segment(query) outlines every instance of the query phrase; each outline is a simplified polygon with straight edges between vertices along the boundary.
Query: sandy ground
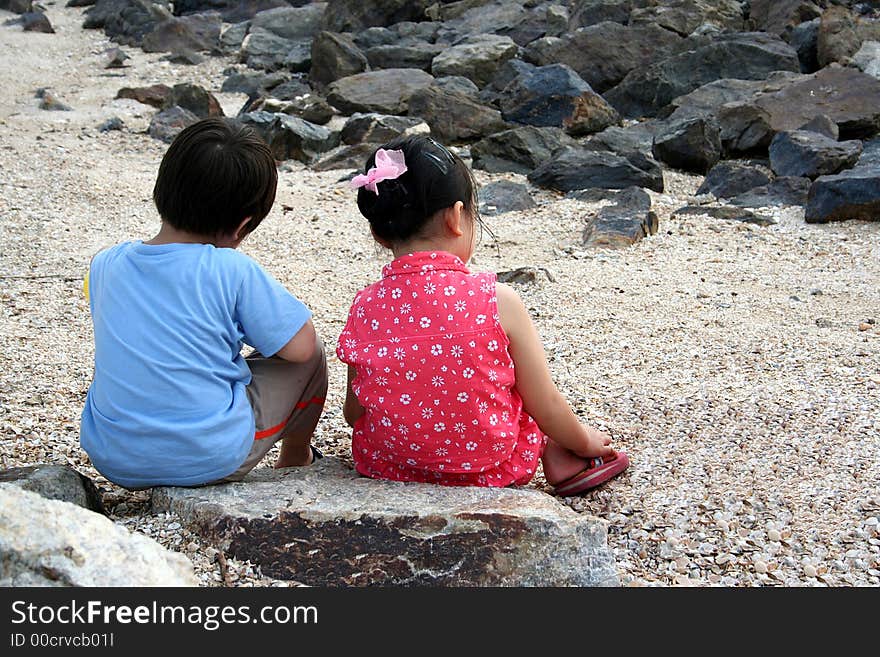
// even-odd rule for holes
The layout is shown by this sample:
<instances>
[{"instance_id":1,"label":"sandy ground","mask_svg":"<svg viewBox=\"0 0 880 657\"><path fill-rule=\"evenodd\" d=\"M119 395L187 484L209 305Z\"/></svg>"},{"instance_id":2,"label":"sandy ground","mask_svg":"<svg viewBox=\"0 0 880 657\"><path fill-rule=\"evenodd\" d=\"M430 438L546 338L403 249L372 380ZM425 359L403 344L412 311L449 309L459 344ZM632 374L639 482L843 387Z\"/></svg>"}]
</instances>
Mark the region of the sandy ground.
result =
<instances>
[{"instance_id":1,"label":"sandy ground","mask_svg":"<svg viewBox=\"0 0 880 657\"><path fill-rule=\"evenodd\" d=\"M488 218L499 242L484 240L472 263L474 269L501 271L521 266L545 267L555 279L518 287L544 339L554 378L582 419L610 431L632 458L631 470L601 490L563 502L605 520L623 584L878 586L880 573L880 327L880 261L880 221L808 225L797 207L773 213L779 224L765 228L698 217L672 221L669 216L699 185L701 178L669 172L666 194L652 194L661 221L659 234L621 251L587 250L580 245L580 232L592 206L535 189L539 209ZM216 551L185 530L174 516L150 514L147 494L122 491L97 475L78 445L78 418L92 371L91 324L80 286L92 253L124 239L150 238L159 225L150 194L165 145L144 134L154 108L114 97L119 87L190 81L217 92L232 58L213 58L196 67L177 66L128 47L131 67L105 71L102 52L113 44L100 32L81 30L82 11L49 2L47 13L58 34L23 33L20 27L0 26L0 332L4 367L0 376L0 468L45 462L67 463L94 477L105 490L115 520L190 555L204 584L275 585L250 564L230 560L228 570L213 563ZM344 172L313 173L294 161L282 166L276 208L243 248L312 308L320 335L333 347L355 291L376 278L386 257L372 242L350 192L338 181ZM315 442L329 452L346 455L350 437L341 415L345 368L334 358L326 413ZM45 86L74 108L71 112L40 111L34 93ZM125 120L124 131L100 133L96 126L113 115ZM227 115L236 113L245 96L218 93ZM479 181L525 178L477 173Z\"/></svg>"}]
</instances>

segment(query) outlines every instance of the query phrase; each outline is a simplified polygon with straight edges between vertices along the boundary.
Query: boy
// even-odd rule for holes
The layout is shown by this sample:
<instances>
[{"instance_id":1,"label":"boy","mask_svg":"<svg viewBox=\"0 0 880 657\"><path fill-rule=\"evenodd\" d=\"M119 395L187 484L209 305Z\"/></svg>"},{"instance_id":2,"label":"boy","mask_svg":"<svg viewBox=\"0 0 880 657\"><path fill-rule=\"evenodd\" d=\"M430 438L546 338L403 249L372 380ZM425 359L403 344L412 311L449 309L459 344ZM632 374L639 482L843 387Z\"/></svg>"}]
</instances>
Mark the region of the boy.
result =
<instances>
[{"instance_id":1,"label":"boy","mask_svg":"<svg viewBox=\"0 0 880 657\"><path fill-rule=\"evenodd\" d=\"M95 341L95 371L81 418L81 444L96 468L109 480L132 490L162 485L191 486L243 479L278 440L283 440L276 467L307 465L320 455L309 443L322 410L327 387L327 370L323 348L311 321L311 311L252 260L235 250L268 214L276 197L277 171L269 148L251 129L229 119L210 118L184 129L169 147L160 166L152 197L163 222L157 235L148 241L125 242L100 252L92 259L87 284ZM258 350L246 359L239 354L244 342Z\"/></svg>"}]
</instances>

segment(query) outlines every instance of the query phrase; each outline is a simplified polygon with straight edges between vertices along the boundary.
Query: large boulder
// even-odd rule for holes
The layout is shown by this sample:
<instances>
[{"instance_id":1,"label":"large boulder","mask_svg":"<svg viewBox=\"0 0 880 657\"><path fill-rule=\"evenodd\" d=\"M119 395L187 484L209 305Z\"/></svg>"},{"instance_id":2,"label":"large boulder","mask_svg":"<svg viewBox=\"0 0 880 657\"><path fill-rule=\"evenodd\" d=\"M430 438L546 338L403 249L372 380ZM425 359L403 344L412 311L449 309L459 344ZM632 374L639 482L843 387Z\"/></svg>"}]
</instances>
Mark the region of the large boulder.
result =
<instances>
[{"instance_id":1,"label":"large boulder","mask_svg":"<svg viewBox=\"0 0 880 657\"><path fill-rule=\"evenodd\" d=\"M152 117L148 129L148 134L152 137L170 144L174 139L182 130L198 121L199 117L191 111L181 107L174 105L163 109Z\"/></svg>"},{"instance_id":2,"label":"large boulder","mask_svg":"<svg viewBox=\"0 0 880 657\"><path fill-rule=\"evenodd\" d=\"M820 19L816 18L802 23L793 28L788 38L789 43L794 47L797 53L802 73L813 73L819 70L820 66L818 60L818 35L820 23Z\"/></svg>"},{"instance_id":3,"label":"large boulder","mask_svg":"<svg viewBox=\"0 0 880 657\"><path fill-rule=\"evenodd\" d=\"M585 246L619 248L629 246L650 235L656 234L658 227L658 218L652 207L650 195L638 187L630 187L611 195L612 203L601 208L595 213L587 217L582 239Z\"/></svg>"},{"instance_id":4,"label":"large boulder","mask_svg":"<svg viewBox=\"0 0 880 657\"><path fill-rule=\"evenodd\" d=\"M582 135L597 132L620 122L620 117L612 107L569 67L562 63L535 68L520 74L509 83L500 95L499 103L504 120L526 125L563 127L571 135Z\"/></svg>"},{"instance_id":5,"label":"large boulder","mask_svg":"<svg viewBox=\"0 0 880 657\"><path fill-rule=\"evenodd\" d=\"M662 128L662 124L654 120L647 120L623 127L611 126L602 131L591 136L582 143L589 150L608 151L622 155L630 153L641 153L646 156L652 156L652 150L654 138L658 131Z\"/></svg>"},{"instance_id":6,"label":"large boulder","mask_svg":"<svg viewBox=\"0 0 880 657\"><path fill-rule=\"evenodd\" d=\"M713 166L696 192L698 195L710 193L719 198L728 198L736 196L754 188L770 184L774 177L772 171L762 164L746 161L729 160L719 162Z\"/></svg>"},{"instance_id":7,"label":"large boulder","mask_svg":"<svg viewBox=\"0 0 880 657\"><path fill-rule=\"evenodd\" d=\"M313 3L298 7L285 6L256 13L251 22L251 27L264 29L288 40L309 40L318 34L322 28L324 14L327 3Z\"/></svg>"},{"instance_id":8,"label":"large boulder","mask_svg":"<svg viewBox=\"0 0 880 657\"><path fill-rule=\"evenodd\" d=\"M764 31L781 37L789 34L794 27L806 21L818 18L822 12L822 8L817 4L808 0L750 0L749 19L752 29Z\"/></svg>"},{"instance_id":9,"label":"large boulder","mask_svg":"<svg viewBox=\"0 0 880 657\"><path fill-rule=\"evenodd\" d=\"M314 39L311 46L311 66L310 77L312 81L321 84L328 84L338 79L366 71L369 67L367 59L363 52L357 47L349 35L322 31Z\"/></svg>"},{"instance_id":10,"label":"large boulder","mask_svg":"<svg viewBox=\"0 0 880 657\"><path fill-rule=\"evenodd\" d=\"M516 43L522 46L543 36L556 36L568 30L569 18L568 9L561 3L541 3L537 2L525 3L520 0L478 0L474 2L460 2L448 5L438 11L432 12L434 20L442 20L442 26L438 31L438 40L445 43L453 43L467 36L490 33L509 37Z\"/></svg>"},{"instance_id":11,"label":"large boulder","mask_svg":"<svg viewBox=\"0 0 880 657\"><path fill-rule=\"evenodd\" d=\"M209 12L188 16L171 18L158 24L147 34L143 38L141 47L146 52L156 52L215 51L219 50L222 22L219 12Z\"/></svg>"},{"instance_id":12,"label":"large boulder","mask_svg":"<svg viewBox=\"0 0 880 657\"><path fill-rule=\"evenodd\" d=\"M770 114L770 124L774 132L797 129L819 114L825 114L838 125L841 139L867 138L880 131L880 81L853 68L828 67L812 75L799 77L776 91L761 93L755 97L754 104Z\"/></svg>"},{"instance_id":13,"label":"large boulder","mask_svg":"<svg viewBox=\"0 0 880 657\"><path fill-rule=\"evenodd\" d=\"M875 78L880 78L880 42L871 40L868 40L863 42L859 50L853 55L852 60L853 64L861 71Z\"/></svg>"},{"instance_id":14,"label":"large boulder","mask_svg":"<svg viewBox=\"0 0 880 657\"><path fill-rule=\"evenodd\" d=\"M846 7L834 5L824 11L820 19L817 40L817 57L819 66L824 67L833 62L846 62L861 47L861 39L858 28L856 16Z\"/></svg>"},{"instance_id":15,"label":"large boulder","mask_svg":"<svg viewBox=\"0 0 880 657\"><path fill-rule=\"evenodd\" d=\"M330 0L324 13L323 28L330 31L339 32L359 32L372 26L386 26L405 21L415 21L426 20L425 9L432 4L433 0L359 0L355 2L348 0Z\"/></svg>"},{"instance_id":16,"label":"large boulder","mask_svg":"<svg viewBox=\"0 0 880 657\"><path fill-rule=\"evenodd\" d=\"M777 177L768 184L757 187L741 193L729 200L730 204L742 207L755 207L802 206L806 205L811 182L808 178L798 177Z\"/></svg>"},{"instance_id":17,"label":"large boulder","mask_svg":"<svg viewBox=\"0 0 880 657\"><path fill-rule=\"evenodd\" d=\"M71 503L45 498L39 494L8 483L0 483L0 587L62 586L91 587L194 586L198 585L191 562L181 554L169 551L144 535L132 533L103 516Z\"/></svg>"},{"instance_id":18,"label":"large boulder","mask_svg":"<svg viewBox=\"0 0 880 657\"><path fill-rule=\"evenodd\" d=\"M665 0L661 3L652 3L645 7L634 8L630 15L630 25L648 24L658 26L684 36L688 36L701 26L710 25L726 31L736 32L743 31L744 19L742 3L737 0Z\"/></svg>"},{"instance_id":19,"label":"large boulder","mask_svg":"<svg viewBox=\"0 0 880 657\"><path fill-rule=\"evenodd\" d=\"M0 0L0 10L9 11L18 14L23 14L32 13L34 9L33 4L33 0Z\"/></svg>"},{"instance_id":20,"label":"large boulder","mask_svg":"<svg viewBox=\"0 0 880 657\"><path fill-rule=\"evenodd\" d=\"M238 115L239 120L255 129L269 146L275 159L281 161L294 159L307 164L314 162L323 154L337 147L340 139L339 132L312 123L296 116L268 112L256 111Z\"/></svg>"},{"instance_id":21,"label":"large boulder","mask_svg":"<svg viewBox=\"0 0 880 657\"><path fill-rule=\"evenodd\" d=\"M770 165L775 174L781 176L802 176L814 179L822 175L834 174L851 167L858 161L862 151L862 141L854 140L841 142L817 132L805 130L779 132L773 139L769 147Z\"/></svg>"},{"instance_id":22,"label":"large boulder","mask_svg":"<svg viewBox=\"0 0 880 657\"><path fill-rule=\"evenodd\" d=\"M415 92L431 85L435 79L429 74L417 69L385 69L377 71L371 71L346 77L331 83L327 89L327 100L343 113L350 114L357 112L375 112L387 114L402 114L406 112L409 99Z\"/></svg>"},{"instance_id":23,"label":"large boulder","mask_svg":"<svg viewBox=\"0 0 880 657\"><path fill-rule=\"evenodd\" d=\"M414 92L408 103L408 111L410 116L422 118L430 127L431 133L444 142L451 142L476 140L509 127L498 110L484 105L472 95L435 84Z\"/></svg>"},{"instance_id":24,"label":"large boulder","mask_svg":"<svg viewBox=\"0 0 880 657\"><path fill-rule=\"evenodd\" d=\"M473 81L479 88L489 83L500 66L506 61L516 56L519 47L508 37L487 34L468 37L459 43L442 51L432 60L431 71L434 76L460 75Z\"/></svg>"},{"instance_id":25,"label":"large boulder","mask_svg":"<svg viewBox=\"0 0 880 657\"><path fill-rule=\"evenodd\" d=\"M832 221L851 220L876 221L880 220L880 169L865 167L858 167L839 174L818 177L810 188L805 213L805 220L809 223L824 223Z\"/></svg>"},{"instance_id":26,"label":"large boulder","mask_svg":"<svg viewBox=\"0 0 880 657\"><path fill-rule=\"evenodd\" d=\"M258 95L268 95L271 90L289 79L288 74L282 71L271 72L257 71L246 71L244 72L231 72L222 83L220 91L224 93L242 93L249 96Z\"/></svg>"},{"instance_id":27,"label":"large boulder","mask_svg":"<svg viewBox=\"0 0 880 657\"><path fill-rule=\"evenodd\" d=\"M173 0L174 11L175 15L183 15L212 10L216 10L220 12L225 23L235 23L252 18L259 13L264 13L277 8L289 8L291 4L284 0ZM323 8L326 3L313 3L313 6Z\"/></svg>"},{"instance_id":28,"label":"large boulder","mask_svg":"<svg viewBox=\"0 0 880 657\"><path fill-rule=\"evenodd\" d=\"M373 113L356 113L347 120L341 131L342 142L349 145L353 144L366 143L382 144L400 136L415 134L426 134L430 132L429 126L422 120L416 117L406 117Z\"/></svg>"},{"instance_id":29,"label":"large boulder","mask_svg":"<svg viewBox=\"0 0 880 657\"><path fill-rule=\"evenodd\" d=\"M737 101L721 105L716 116L719 127L722 150L727 157L757 153L765 154L774 135L774 131L771 125L771 116L769 112L749 101Z\"/></svg>"},{"instance_id":30,"label":"large boulder","mask_svg":"<svg viewBox=\"0 0 880 657\"><path fill-rule=\"evenodd\" d=\"M571 8L569 20L569 29L573 30L605 22L616 22L624 25L628 24L633 8L637 6L646 6L649 0L576 0Z\"/></svg>"},{"instance_id":31,"label":"large boulder","mask_svg":"<svg viewBox=\"0 0 880 657\"><path fill-rule=\"evenodd\" d=\"M252 68L272 71L288 67L286 63L289 55L294 52L298 57L301 52L308 52L310 57L311 45L311 40L286 38L262 27L252 26L242 44L240 54L240 60Z\"/></svg>"},{"instance_id":32,"label":"large boulder","mask_svg":"<svg viewBox=\"0 0 880 657\"><path fill-rule=\"evenodd\" d=\"M618 584L614 560L607 546L605 524L595 518L575 512L538 490L440 486L365 479L333 457L326 457L312 467L281 470L264 469L253 471L243 483L199 488L156 488L153 492L154 510L179 514L184 523L235 558L258 564L265 575L315 586L424 585L459 586L589 586Z\"/></svg>"},{"instance_id":33,"label":"large boulder","mask_svg":"<svg viewBox=\"0 0 880 657\"><path fill-rule=\"evenodd\" d=\"M703 117L695 117L677 121L672 121L658 132L654 139L652 151L655 158L675 168L698 173L705 174L721 157L721 144L719 128L714 119Z\"/></svg>"},{"instance_id":34,"label":"large boulder","mask_svg":"<svg viewBox=\"0 0 880 657\"><path fill-rule=\"evenodd\" d=\"M542 128L527 126L502 131L491 135L471 145L472 167L492 172L512 172L527 174L549 159L554 152L563 146L573 146L577 143L558 128Z\"/></svg>"},{"instance_id":35,"label":"large boulder","mask_svg":"<svg viewBox=\"0 0 880 657\"><path fill-rule=\"evenodd\" d=\"M390 68L417 68L427 71L431 70L433 59L443 51L444 46L437 44L419 41L414 41L410 43L398 43L378 45L367 49L365 54L370 66L375 69Z\"/></svg>"},{"instance_id":36,"label":"large boulder","mask_svg":"<svg viewBox=\"0 0 880 657\"><path fill-rule=\"evenodd\" d=\"M484 215L495 215L515 211L520 211L533 208L537 205L531 196L526 185L506 180L501 180L482 185L479 190L479 205L480 213Z\"/></svg>"},{"instance_id":37,"label":"large boulder","mask_svg":"<svg viewBox=\"0 0 880 657\"><path fill-rule=\"evenodd\" d=\"M131 99L144 104L159 108L166 107L171 96L172 89L166 85L162 84L157 84L146 87L124 87L118 90L116 97L118 99Z\"/></svg>"},{"instance_id":38,"label":"large boulder","mask_svg":"<svg viewBox=\"0 0 880 657\"><path fill-rule=\"evenodd\" d=\"M529 181L536 185L565 192L577 190L597 188L606 189L621 189L632 186L643 187L659 192L663 191L663 173L657 162L643 155L635 153L624 156L608 152L592 151L580 146L564 146L528 175Z\"/></svg>"},{"instance_id":39,"label":"large boulder","mask_svg":"<svg viewBox=\"0 0 880 657\"><path fill-rule=\"evenodd\" d=\"M0 483L16 485L21 488L38 494L46 498L67 502L95 512L105 513L100 493L90 478L67 466L46 464L29 466L0 470Z\"/></svg>"},{"instance_id":40,"label":"large boulder","mask_svg":"<svg viewBox=\"0 0 880 657\"><path fill-rule=\"evenodd\" d=\"M606 22L584 28L558 38L549 37L536 40L525 48L523 56L528 62L538 65L561 63L571 66L597 93L603 93L618 84L627 74L670 56L683 40L678 35L655 25L626 26L613 22Z\"/></svg>"},{"instance_id":41,"label":"large boulder","mask_svg":"<svg viewBox=\"0 0 880 657\"><path fill-rule=\"evenodd\" d=\"M793 48L777 37L762 33L718 34L705 45L670 57L645 68L631 71L622 82L605 94L605 98L625 117L655 116L676 97L687 93L707 83L724 78L735 78L749 80L762 80L776 70L799 72L800 64Z\"/></svg>"},{"instance_id":42,"label":"large boulder","mask_svg":"<svg viewBox=\"0 0 880 657\"><path fill-rule=\"evenodd\" d=\"M104 29L107 36L119 43L132 46L140 46L145 36L154 30L159 23L171 20L173 16L164 3L150 0L99 0L96 4L85 11L83 27L87 29Z\"/></svg>"}]
</instances>

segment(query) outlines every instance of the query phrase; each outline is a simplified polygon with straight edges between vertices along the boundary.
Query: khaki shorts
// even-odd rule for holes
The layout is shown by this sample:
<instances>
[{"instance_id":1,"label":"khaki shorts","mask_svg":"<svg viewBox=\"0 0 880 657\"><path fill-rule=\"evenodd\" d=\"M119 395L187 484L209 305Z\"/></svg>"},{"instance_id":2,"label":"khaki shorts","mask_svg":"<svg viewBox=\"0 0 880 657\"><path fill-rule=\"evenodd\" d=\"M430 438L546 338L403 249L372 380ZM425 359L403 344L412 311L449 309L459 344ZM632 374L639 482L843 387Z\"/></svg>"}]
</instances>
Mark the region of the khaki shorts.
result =
<instances>
[{"instance_id":1,"label":"khaki shorts","mask_svg":"<svg viewBox=\"0 0 880 657\"><path fill-rule=\"evenodd\" d=\"M230 475L213 483L241 481L266 455L276 443L290 433L306 430L313 430L323 409L328 386L328 376L326 358L322 341L318 337L315 353L310 360L302 363L295 363L276 357L265 357L256 352L245 359L252 373L252 379L246 390L254 412L256 432L250 452L240 467Z\"/></svg>"}]
</instances>

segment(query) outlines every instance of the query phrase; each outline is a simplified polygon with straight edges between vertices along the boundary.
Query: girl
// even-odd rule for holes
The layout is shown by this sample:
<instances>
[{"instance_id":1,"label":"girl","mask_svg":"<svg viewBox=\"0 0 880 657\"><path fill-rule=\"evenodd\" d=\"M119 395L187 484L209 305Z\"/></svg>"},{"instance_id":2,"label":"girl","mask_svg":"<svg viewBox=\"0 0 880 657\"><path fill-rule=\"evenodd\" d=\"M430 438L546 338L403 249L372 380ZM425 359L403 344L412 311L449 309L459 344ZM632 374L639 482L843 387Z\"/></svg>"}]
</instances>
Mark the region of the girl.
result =
<instances>
[{"instance_id":1,"label":"girl","mask_svg":"<svg viewBox=\"0 0 880 657\"><path fill-rule=\"evenodd\" d=\"M338 357L349 365L344 417L353 428L352 451L358 473L375 478L457 485L497 486L520 485L530 482L541 458L546 479L560 496L577 494L601 484L624 470L629 462L625 453L613 450L608 436L581 424L551 379L542 343L522 301L511 287L496 283L494 273L471 273L465 265L474 251L478 218L475 180L462 160L428 136L398 137L375 152L367 162L366 173L352 179L360 212L368 219L374 240L392 251L395 259L383 268L382 279L357 293L337 346Z\"/></svg>"}]
</instances>

